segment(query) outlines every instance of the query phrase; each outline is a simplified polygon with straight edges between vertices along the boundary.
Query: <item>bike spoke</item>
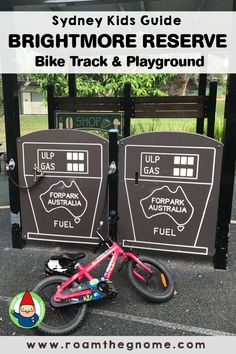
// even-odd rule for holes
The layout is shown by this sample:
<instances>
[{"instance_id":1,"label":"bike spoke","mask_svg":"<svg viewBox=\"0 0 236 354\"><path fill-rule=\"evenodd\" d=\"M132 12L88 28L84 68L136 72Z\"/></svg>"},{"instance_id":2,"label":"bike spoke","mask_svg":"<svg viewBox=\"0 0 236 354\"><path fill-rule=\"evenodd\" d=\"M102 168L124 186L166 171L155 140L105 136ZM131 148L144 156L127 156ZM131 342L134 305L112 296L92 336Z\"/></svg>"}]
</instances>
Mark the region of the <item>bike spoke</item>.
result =
<instances>
[{"instance_id":1,"label":"bike spoke","mask_svg":"<svg viewBox=\"0 0 236 354\"><path fill-rule=\"evenodd\" d=\"M149 267L152 271L152 273L149 272L143 268L139 265L136 264L135 268L133 270L137 280L138 280L141 286L145 289L146 287L150 290L156 291L154 290L157 289L162 292L163 291L165 291L165 286L162 281L161 274L160 270L152 264L148 264L147 262L143 262L145 265Z\"/></svg>"},{"instance_id":2,"label":"bike spoke","mask_svg":"<svg viewBox=\"0 0 236 354\"><path fill-rule=\"evenodd\" d=\"M44 322L47 325L52 325L56 328L64 327L69 325L74 319L77 315L80 310L76 305L72 306L68 306L57 308L53 307L51 304L51 298L55 293L57 289L60 284L58 283L54 283L56 284L51 284L46 286L42 289L41 290L39 294L45 303L46 308L46 312Z\"/></svg>"}]
</instances>

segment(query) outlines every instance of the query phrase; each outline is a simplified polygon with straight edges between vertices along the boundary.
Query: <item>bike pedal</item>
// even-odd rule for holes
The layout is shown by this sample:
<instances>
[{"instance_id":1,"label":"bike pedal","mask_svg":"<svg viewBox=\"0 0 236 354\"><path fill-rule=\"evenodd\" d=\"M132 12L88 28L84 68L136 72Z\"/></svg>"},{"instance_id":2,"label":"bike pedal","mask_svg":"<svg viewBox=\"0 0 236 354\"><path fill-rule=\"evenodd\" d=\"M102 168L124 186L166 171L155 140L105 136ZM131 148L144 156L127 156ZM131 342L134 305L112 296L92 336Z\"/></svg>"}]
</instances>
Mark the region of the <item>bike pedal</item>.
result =
<instances>
[{"instance_id":1,"label":"bike pedal","mask_svg":"<svg viewBox=\"0 0 236 354\"><path fill-rule=\"evenodd\" d=\"M117 290L113 284L114 283L111 283L109 288L109 292L108 295L112 298L117 296L118 295L118 291Z\"/></svg>"},{"instance_id":2,"label":"bike pedal","mask_svg":"<svg viewBox=\"0 0 236 354\"><path fill-rule=\"evenodd\" d=\"M115 298L118 294L118 291L117 290L113 290L109 292L107 296L107 297L111 299Z\"/></svg>"}]
</instances>

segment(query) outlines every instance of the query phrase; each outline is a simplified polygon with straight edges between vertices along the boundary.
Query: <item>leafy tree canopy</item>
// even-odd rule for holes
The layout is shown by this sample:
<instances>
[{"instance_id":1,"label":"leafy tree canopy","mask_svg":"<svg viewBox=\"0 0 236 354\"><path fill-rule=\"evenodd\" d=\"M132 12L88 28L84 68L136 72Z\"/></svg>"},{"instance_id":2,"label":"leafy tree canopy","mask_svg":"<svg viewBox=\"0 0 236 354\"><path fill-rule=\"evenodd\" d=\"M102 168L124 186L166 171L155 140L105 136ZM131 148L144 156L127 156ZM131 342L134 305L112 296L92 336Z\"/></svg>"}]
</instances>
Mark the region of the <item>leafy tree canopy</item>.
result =
<instances>
[{"instance_id":1,"label":"leafy tree canopy","mask_svg":"<svg viewBox=\"0 0 236 354\"><path fill-rule=\"evenodd\" d=\"M77 96L122 96L124 84L128 82L131 83L132 89L132 94L135 96L158 96L167 94L163 89L161 91L160 86L163 87L175 74L85 74L76 75ZM68 95L68 78L67 74L35 74L33 75L21 75L20 79L37 82L39 86L39 90L46 98L46 87L49 83L54 85L56 96L63 96Z\"/></svg>"}]
</instances>

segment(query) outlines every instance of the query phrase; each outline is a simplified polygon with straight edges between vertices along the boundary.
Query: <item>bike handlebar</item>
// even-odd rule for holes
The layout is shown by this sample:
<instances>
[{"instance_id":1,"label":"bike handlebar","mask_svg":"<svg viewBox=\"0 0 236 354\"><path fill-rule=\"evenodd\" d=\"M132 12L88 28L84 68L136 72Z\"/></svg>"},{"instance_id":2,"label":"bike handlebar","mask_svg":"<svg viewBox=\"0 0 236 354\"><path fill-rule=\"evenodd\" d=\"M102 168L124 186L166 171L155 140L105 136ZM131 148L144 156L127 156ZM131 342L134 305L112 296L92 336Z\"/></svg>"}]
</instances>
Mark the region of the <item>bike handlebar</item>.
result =
<instances>
[{"instance_id":1,"label":"bike handlebar","mask_svg":"<svg viewBox=\"0 0 236 354\"><path fill-rule=\"evenodd\" d=\"M113 244L114 240L113 240L108 236L105 238L101 235L99 231L100 231L103 225L103 221L100 221L100 226L97 228L96 233L101 240L95 248L94 251L95 254L99 248L103 245L106 245L108 248ZM111 210L109 214L109 224L115 224L119 219L119 218L116 211L115 210Z\"/></svg>"}]
</instances>

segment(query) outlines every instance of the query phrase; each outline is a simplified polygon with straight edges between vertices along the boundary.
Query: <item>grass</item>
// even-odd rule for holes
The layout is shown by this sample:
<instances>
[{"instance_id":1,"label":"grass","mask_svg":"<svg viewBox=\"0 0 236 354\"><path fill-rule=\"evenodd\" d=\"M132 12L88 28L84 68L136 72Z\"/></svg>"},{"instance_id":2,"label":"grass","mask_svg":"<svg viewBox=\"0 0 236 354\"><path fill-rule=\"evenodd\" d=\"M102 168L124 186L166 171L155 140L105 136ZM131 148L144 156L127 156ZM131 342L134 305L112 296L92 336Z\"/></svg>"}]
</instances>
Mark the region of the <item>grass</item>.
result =
<instances>
[{"instance_id":1,"label":"grass","mask_svg":"<svg viewBox=\"0 0 236 354\"><path fill-rule=\"evenodd\" d=\"M29 133L35 131L48 129L47 116L48 115L36 115L32 116L22 116L20 117L21 127L21 136Z\"/></svg>"},{"instance_id":2,"label":"grass","mask_svg":"<svg viewBox=\"0 0 236 354\"><path fill-rule=\"evenodd\" d=\"M151 131L178 131L195 132L196 128L196 119L152 119L148 118L144 119L141 118L137 119L131 119L131 133L134 134ZM47 115L38 115L28 116L20 116L21 132L21 136L35 131L47 129ZM224 120L224 107L225 101L217 101L216 119L215 128L215 136L216 140L222 141L223 130ZM4 119L0 117L0 142L5 142L5 132ZM1 145L1 149L5 149L5 144ZM205 124L205 132L206 130L207 124Z\"/></svg>"},{"instance_id":3,"label":"grass","mask_svg":"<svg viewBox=\"0 0 236 354\"><path fill-rule=\"evenodd\" d=\"M171 119L167 118L149 119L150 118L143 119L140 118L136 119L132 119L131 124L131 128L132 134L136 134L141 133L147 131L186 131L190 132L194 131L196 123L196 119Z\"/></svg>"},{"instance_id":4,"label":"grass","mask_svg":"<svg viewBox=\"0 0 236 354\"><path fill-rule=\"evenodd\" d=\"M20 115L21 136L25 135L32 132L40 130L44 130L48 128L47 120L47 116L45 115L36 115L30 116L26 115L22 115L21 117ZM5 127L4 120L1 116L0 119L0 142L5 142ZM5 144L1 145L1 149L5 150Z\"/></svg>"}]
</instances>

